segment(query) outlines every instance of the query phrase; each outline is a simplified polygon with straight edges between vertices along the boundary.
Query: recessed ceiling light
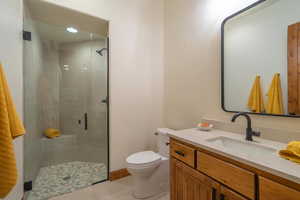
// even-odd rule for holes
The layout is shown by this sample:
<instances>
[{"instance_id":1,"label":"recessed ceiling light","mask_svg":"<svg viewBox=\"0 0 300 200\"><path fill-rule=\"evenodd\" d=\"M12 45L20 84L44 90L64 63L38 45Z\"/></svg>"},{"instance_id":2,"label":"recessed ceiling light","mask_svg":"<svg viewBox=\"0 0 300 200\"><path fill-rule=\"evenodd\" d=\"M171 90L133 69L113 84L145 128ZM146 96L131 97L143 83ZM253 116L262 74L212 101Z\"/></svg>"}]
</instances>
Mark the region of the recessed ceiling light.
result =
<instances>
[{"instance_id":1,"label":"recessed ceiling light","mask_svg":"<svg viewBox=\"0 0 300 200\"><path fill-rule=\"evenodd\" d=\"M67 27L66 30L71 33L77 33L78 31L76 28L72 27Z\"/></svg>"}]
</instances>

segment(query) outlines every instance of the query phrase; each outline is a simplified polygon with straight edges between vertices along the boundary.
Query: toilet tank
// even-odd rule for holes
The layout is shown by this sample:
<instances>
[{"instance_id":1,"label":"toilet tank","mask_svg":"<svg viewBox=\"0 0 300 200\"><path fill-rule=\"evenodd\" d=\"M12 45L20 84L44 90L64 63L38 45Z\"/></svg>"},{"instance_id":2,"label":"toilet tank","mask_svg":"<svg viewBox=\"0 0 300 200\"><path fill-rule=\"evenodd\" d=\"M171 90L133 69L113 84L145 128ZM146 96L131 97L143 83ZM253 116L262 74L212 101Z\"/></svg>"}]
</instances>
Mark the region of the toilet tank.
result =
<instances>
[{"instance_id":1,"label":"toilet tank","mask_svg":"<svg viewBox=\"0 0 300 200\"><path fill-rule=\"evenodd\" d=\"M158 134L157 140L158 152L160 155L168 158L169 156L169 142L170 142L168 134L169 133L173 131L175 131L174 130L166 128L160 128L158 129L157 130L157 136Z\"/></svg>"}]
</instances>

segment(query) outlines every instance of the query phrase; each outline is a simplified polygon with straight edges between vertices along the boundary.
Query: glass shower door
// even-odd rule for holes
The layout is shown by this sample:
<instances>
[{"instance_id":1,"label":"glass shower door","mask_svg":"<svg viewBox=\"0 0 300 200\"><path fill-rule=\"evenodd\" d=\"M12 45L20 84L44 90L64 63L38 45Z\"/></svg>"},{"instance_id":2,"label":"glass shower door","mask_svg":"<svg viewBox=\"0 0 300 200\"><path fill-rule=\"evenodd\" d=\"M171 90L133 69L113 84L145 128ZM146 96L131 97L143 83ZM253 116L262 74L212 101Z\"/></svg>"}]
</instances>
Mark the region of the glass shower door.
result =
<instances>
[{"instance_id":1,"label":"glass shower door","mask_svg":"<svg viewBox=\"0 0 300 200\"><path fill-rule=\"evenodd\" d=\"M90 64L88 69L86 69L86 89L87 93L85 97L86 97L86 111L85 115L87 120L85 134L81 134L78 138L78 142L79 146L82 150L84 155L89 155L88 161L96 163L102 163L107 166L108 155L107 151L108 147L107 120L107 106L106 102L107 94L107 49L106 51L107 45L106 39L101 40L93 40L90 44ZM107 176L107 174L102 174L103 176Z\"/></svg>"},{"instance_id":2,"label":"glass shower door","mask_svg":"<svg viewBox=\"0 0 300 200\"><path fill-rule=\"evenodd\" d=\"M107 140L107 122L106 117L107 115L106 104L100 101L107 96L107 72L106 57L101 55L96 51L106 48L106 39L98 40L94 40L91 33L89 41L70 44L63 44L60 49L61 61L61 66L63 66L61 100L62 131L68 134L76 136L76 152L74 165L84 166L87 170L78 174L86 174L88 180L82 180L90 183L95 183L107 179L107 151L108 147Z\"/></svg>"}]
</instances>

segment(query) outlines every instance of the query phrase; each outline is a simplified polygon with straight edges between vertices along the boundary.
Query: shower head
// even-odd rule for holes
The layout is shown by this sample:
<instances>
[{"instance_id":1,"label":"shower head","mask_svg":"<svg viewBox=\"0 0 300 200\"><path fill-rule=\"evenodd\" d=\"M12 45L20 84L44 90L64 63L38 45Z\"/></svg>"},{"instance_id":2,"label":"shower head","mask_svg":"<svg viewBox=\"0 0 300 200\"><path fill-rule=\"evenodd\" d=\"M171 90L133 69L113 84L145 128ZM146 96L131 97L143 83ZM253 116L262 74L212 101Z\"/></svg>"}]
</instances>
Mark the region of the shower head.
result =
<instances>
[{"instance_id":1,"label":"shower head","mask_svg":"<svg viewBox=\"0 0 300 200\"><path fill-rule=\"evenodd\" d=\"M99 55L103 56L103 51L107 50L107 48L103 48L100 50L96 50L96 51Z\"/></svg>"}]
</instances>

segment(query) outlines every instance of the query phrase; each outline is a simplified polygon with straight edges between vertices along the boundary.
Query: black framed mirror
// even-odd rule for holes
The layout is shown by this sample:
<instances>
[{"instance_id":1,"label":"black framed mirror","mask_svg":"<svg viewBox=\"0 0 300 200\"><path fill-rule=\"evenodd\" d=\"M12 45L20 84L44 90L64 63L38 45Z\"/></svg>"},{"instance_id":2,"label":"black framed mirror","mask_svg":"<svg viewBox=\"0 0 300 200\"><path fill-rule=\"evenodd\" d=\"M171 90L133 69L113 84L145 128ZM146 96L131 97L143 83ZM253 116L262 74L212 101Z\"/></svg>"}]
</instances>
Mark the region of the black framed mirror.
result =
<instances>
[{"instance_id":1,"label":"black framed mirror","mask_svg":"<svg viewBox=\"0 0 300 200\"><path fill-rule=\"evenodd\" d=\"M221 84L222 107L225 112L243 112L261 115L292 117L300 117L300 11L300 0L261 0L226 18L222 23L221 64Z\"/></svg>"}]
</instances>

